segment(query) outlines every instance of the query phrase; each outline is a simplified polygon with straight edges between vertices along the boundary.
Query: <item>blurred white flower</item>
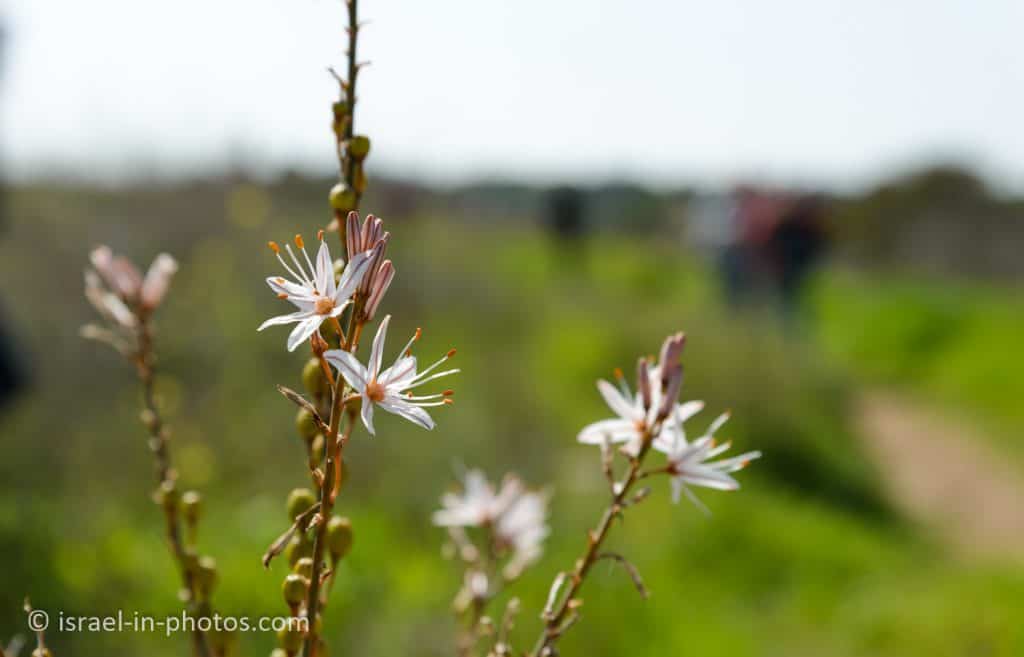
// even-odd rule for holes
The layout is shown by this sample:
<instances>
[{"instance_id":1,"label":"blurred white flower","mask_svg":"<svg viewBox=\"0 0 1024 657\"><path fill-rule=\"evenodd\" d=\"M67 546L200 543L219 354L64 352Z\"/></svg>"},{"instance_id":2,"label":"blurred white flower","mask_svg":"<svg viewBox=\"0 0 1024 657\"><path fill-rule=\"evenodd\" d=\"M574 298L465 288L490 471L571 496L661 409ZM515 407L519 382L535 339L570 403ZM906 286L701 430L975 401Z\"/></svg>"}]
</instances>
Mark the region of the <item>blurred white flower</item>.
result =
<instances>
[{"instance_id":1,"label":"blurred white flower","mask_svg":"<svg viewBox=\"0 0 1024 657\"><path fill-rule=\"evenodd\" d=\"M178 269L178 265L174 258L163 252L155 258L148 271L141 285L140 300L143 307L150 309L158 307L163 300L169 287L171 279Z\"/></svg>"},{"instance_id":2,"label":"blurred white flower","mask_svg":"<svg viewBox=\"0 0 1024 657\"><path fill-rule=\"evenodd\" d=\"M523 491L522 483L516 476L506 476L502 483L500 490L496 491L482 471L474 469L467 472L464 478L461 494L447 492L441 497L442 508L433 514L434 525L446 527L479 527L492 523L502 515Z\"/></svg>"},{"instance_id":3,"label":"blurred white flower","mask_svg":"<svg viewBox=\"0 0 1024 657\"><path fill-rule=\"evenodd\" d=\"M752 451L734 457L717 461L709 461L731 448L730 441L718 445L713 434L730 418L727 411L713 421L705 434L692 442L688 442L683 426L686 417L679 415L670 417L661 433L654 441L653 447L667 455L668 461L667 472L671 476L673 501L677 502L683 493L706 514L710 512L691 491L687 484L722 490L737 490L741 485L729 474L747 466L749 462L761 456L761 451Z\"/></svg>"},{"instance_id":4,"label":"blurred white flower","mask_svg":"<svg viewBox=\"0 0 1024 657\"><path fill-rule=\"evenodd\" d=\"M549 496L545 493L526 490L519 478L513 475L506 475L499 490L495 488L481 471L475 469L467 472L464 478L461 494L447 493L441 497L442 509L434 513L433 524L459 530L464 527L488 527L493 531L494 547L499 553L511 555L505 567L505 575L510 579L515 577L542 554L543 542L549 533L547 522L547 504Z\"/></svg>"},{"instance_id":5,"label":"blurred white flower","mask_svg":"<svg viewBox=\"0 0 1024 657\"><path fill-rule=\"evenodd\" d=\"M543 552L543 542L550 532L547 522L547 513L548 493L529 491L518 496L506 510L499 517L494 527L495 534L499 541L511 547L513 551L513 556L505 568L505 576L510 579L517 577L523 569L538 559Z\"/></svg>"},{"instance_id":6,"label":"blurred white flower","mask_svg":"<svg viewBox=\"0 0 1024 657\"><path fill-rule=\"evenodd\" d=\"M423 408L441 406L452 403L450 397L451 391L427 395L413 395L412 390L432 380L459 372L455 369L433 373L436 368L455 355L454 349L421 372L417 372L417 358L411 354L411 347L420 335L419 329L399 353L391 367L382 370L384 344L390 319L390 314L382 320L373 342L369 361L366 367L350 352L343 350L327 350L323 356L338 370L348 383L362 398L361 419L370 433L374 435L373 416L374 406L380 406L383 410L401 416L428 430L434 428L434 421Z\"/></svg>"},{"instance_id":7,"label":"blurred white flower","mask_svg":"<svg viewBox=\"0 0 1024 657\"><path fill-rule=\"evenodd\" d=\"M297 323L286 341L288 350L293 351L314 333L327 319L339 316L350 302L350 298L360 284L376 251L360 253L350 259L336 284L334 276L334 269L329 250L321 232L320 245L315 264L306 252L301 236L296 236L295 241L305 260L305 265L297 258L290 245L286 244L285 248L294 266L290 266L281 255L279 246L271 241L269 245L284 268L294 280L290 281L282 277L267 277L267 283L277 294L279 298L287 300L300 309L296 312L267 319L257 330L262 330L270 326Z\"/></svg>"}]
</instances>

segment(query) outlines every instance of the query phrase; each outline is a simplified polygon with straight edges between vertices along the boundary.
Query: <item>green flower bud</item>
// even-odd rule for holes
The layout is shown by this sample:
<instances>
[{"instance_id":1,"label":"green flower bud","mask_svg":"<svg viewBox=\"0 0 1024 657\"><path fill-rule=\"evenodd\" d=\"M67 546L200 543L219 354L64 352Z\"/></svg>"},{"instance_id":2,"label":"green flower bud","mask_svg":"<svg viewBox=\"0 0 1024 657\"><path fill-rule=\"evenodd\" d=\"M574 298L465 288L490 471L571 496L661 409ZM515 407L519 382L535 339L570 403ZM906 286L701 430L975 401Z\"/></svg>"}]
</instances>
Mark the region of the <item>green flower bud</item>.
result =
<instances>
[{"instance_id":1,"label":"green flower bud","mask_svg":"<svg viewBox=\"0 0 1024 657\"><path fill-rule=\"evenodd\" d=\"M329 201L332 208L339 212L346 213L356 209L356 195L354 190L350 188L343 182L338 182L331 190L329 196Z\"/></svg>"},{"instance_id":2,"label":"green flower bud","mask_svg":"<svg viewBox=\"0 0 1024 657\"><path fill-rule=\"evenodd\" d=\"M313 553L313 543L302 536L295 536L286 548L285 555L291 567L295 567L296 563L303 558L312 557Z\"/></svg>"},{"instance_id":3,"label":"green flower bud","mask_svg":"<svg viewBox=\"0 0 1024 657\"><path fill-rule=\"evenodd\" d=\"M351 139L348 146L348 150L354 159L359 160L363 160L368 154L370 150L370 139L363 135L354 135Z\"/></svg>"},{"instance_id":4,"label":"green flower bud","mask_svg":"<svg viewBox=\"0 0 1024 657\"><path fill-rule=\"evenodd\" d=\"M305 365L302 372L302 382L306 389L313 395L323 395L327 390L327 381L320 362L317 358L311 358Z\"/></svg>"},{"instance_id":5,"label":"green flower bud","mask_svg":"<svg viewBox=\"0 0 1024 657\"><path fill-rule=\"evenodd\" d=\"M317 434L310 445L310 457L311 467L314 468L318 467L321 463L323 459L324 447L325 440L323 434Z\"/></svg>"},{"instance_id":6,"label":"green flower bud","mask_svg":"<svg viewBox=\"0 0 1024 657\"><path fill-rule=\"evenodd\" d=\"M348 106L346 102L342 101L339 101L332 104L332 112L334 117L336 121L340 121L347 115L348 111Z\"/></svg>"},{"instance_id":7,"label":"green flower bud","mask_svg":"<svg viewBox=\"0 0 1024 657\"><path fill-rule=\"evenodd\" d=\"M304 557L295 562L293 569L295 573L307 579L312 578L313 560L311 557Z\"/></svg>"},{"instance_id":8,"label":"green flower bud","mask_svg":"<svg viewBox=\"0 0 1024 657\"><path fill-rule=\"evenodd\" d=\"M217 584L218 576L216 562L211 556L203 556L198 561L198 569L196 570L195 579L197 590L202 597L208 598Z\"/></svg>"},{"instance_id":9,"label":"green flower bud","mask_svg":"<svg viewBox=\"0 0 1024 657\"><path fill-rule=\"evenodd\" d=\"M297 431L301 437L307 440L312 440L314 436L318 433L318 428L311 412L304 408L300 408L296 416L295 422Z\"/></svg>"},{"instance_id":10,"label":"green flower bud","mask_svg":"<svg viewBox=\"0 0 1024 657\"><path fill-rule=\"evenodd\" d=\"M180 500L180 493L177 489L174 480L168 479L162 482L156 494L157 501L168 511L176 511Z\"/></svg>"},{"instance_id":11,"label":"green flower bud","mask_svg":"<svg viewBox=\"0 0 1024 657\"><path fill-rule=\"evenodd\" d=\"M186 522L193 525L198 522L201 512L201 497L199 493L195 491L188 491L183 494L181 501L183 512Z\"/></svg>"},{"instance_id":12,"label":"green flower bud","mask_svg":"<svg viewBox=\"0 0 1024 657\"><path fill-rule=\"evenodd\" d=\"M339 477L338 488L339 490L343 488L348 479L348 467L346 461L342 458L339 463L340 467L338 473Z\"/></svg>"},{"instance_id":13,"label":"green flower bud","mask_svg":"<svg viewBox=\"0 0 1024 657\"><path fill-rule=\"evenodd\" d=\"M310 582L309 579L298 574L293 573L286 576L282 586L282 590L285 601L290 605L296 606L300 604L305 600Z\"/></svg>"},{"instance_id":14,"label":"green flower bud","mask_svg":"<svg viewBox=\"0 0 1024 657\"><path fill-rule=\"evenodd\" d=\"M345 557L344 556L350 551L353 541L353 533L350 520L346 517L334 516L330 520L327 527L327 546L335 560Z\"/></svg>"},{"instance_id":15,"label":"green flower bud","mask_svg":"<svg viewBox=\"0 0 1024 657\"><path fill-rule=\"evenodd\" d=\"M278 632L278 638L279 644L286 652L296 652L301 649L304 638L304 633L297 628L293 626L295 624L289 624L289 626Z\"/></svg>"},{"instance_id":16,"label":"green flower bud","mask_svg":"<svg viewBox=\"0 0 1024 657\"><path fill-rule=\"evenodd\" d=\"M293 521L302 513L306 511L316 503L316 498L313 492L307 488L296 488L289 494L287 502L287 510L289 518Z\"/></svg>"}]
</instances>

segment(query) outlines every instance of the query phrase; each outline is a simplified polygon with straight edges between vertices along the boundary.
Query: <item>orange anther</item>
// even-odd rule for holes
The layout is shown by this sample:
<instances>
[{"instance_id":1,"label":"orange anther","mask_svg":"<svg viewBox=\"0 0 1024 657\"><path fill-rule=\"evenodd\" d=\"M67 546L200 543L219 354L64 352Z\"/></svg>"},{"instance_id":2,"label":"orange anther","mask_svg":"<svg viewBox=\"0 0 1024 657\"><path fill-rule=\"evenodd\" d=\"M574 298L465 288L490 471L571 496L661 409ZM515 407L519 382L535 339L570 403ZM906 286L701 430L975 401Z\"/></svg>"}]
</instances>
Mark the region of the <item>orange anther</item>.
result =
<instances>
[{"instance_id":1,"label":"orange anther","mask_svg":"<svg viewBox=\"0 0 1024 657\"><path fill-rule=\"evenodd\" d=\"M280 249L276 242L272 241L268 241L268 247L275 253L279 253Z\"/></svg>"}]
</instances>

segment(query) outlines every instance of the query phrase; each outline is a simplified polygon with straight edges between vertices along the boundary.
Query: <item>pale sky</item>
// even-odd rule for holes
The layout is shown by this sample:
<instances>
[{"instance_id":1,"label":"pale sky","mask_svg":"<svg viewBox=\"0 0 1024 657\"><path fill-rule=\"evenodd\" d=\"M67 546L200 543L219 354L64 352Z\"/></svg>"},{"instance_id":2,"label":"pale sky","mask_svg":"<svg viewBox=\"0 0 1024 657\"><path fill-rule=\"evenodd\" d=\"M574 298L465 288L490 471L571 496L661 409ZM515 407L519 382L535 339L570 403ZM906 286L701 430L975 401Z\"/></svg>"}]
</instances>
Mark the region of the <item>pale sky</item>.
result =
<instances>
[{"instance_id":1,"label":"pale sky","mask_svg":"<svg viewBox=\"0 0 1024 657\"><path fill-rule=\"evenodd\" d=\"M528 180L596 180L619 174L659 184L725 183L746 177L850 187L927 160L958 158L974 164L999 184L1021 190L1024 177L1024 3L1019 0L704 0L360 0L361 14L370 23L363 33L360 56L373 62L360 79L357 129L373 139L370 167L447 183L503 175ZM0 0L9 38L0 101L0 153L7 171L21 177L52 170L104 177L152 171L182 173L242 160L266 171L291 165L328 171L333 159L328 109L337 89L324 67L343 64L342 0Z\"/></svg>"}]
</instances>

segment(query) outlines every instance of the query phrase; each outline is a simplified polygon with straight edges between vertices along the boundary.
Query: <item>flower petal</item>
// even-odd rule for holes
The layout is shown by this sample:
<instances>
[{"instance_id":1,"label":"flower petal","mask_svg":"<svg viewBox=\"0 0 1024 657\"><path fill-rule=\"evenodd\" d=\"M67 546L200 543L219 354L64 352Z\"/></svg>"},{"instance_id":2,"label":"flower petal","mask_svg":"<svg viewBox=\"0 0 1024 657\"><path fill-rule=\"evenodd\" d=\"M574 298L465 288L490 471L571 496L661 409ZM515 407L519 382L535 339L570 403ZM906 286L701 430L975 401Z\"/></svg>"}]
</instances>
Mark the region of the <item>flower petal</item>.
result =
<instances>
[{"instance_id":1,"label":"flower petal","mask_svg":"<svg viewBox=\"0 0 1024 657\"><path fill-rule=\"evenodd\" d=\"M381 322L375 335L372 345L370 357L367 366L370 380L377 379L381 369L384 345L386 338L387 330L391 316L387 314Z\"/></svg>"},{"instance_id":2,"label":"flower petal","mask_svg":"<svg viewBox=\"0 0 1024 657\"><path fill-rule=\"evenodd\" d=\"M260 325L257 330L261 331L270 326L299 322L313 316L311 311L302 310L289 314L273 317L267 320Z\"/></svg>"},{"instance_id":3,"label":"flower petal","mask_svg":"<svg viewBox=\"0 0 1024 657\"><path fill-rule=\"evenodd\" d=\"M305 319L301 320L292 331L288 338L287 345L288 351L293 351L316 331L317 331L324 318L318 315L313 315Z\"/></svg>"},{"instance_id":4,"label":"flower petal","mask_svg":"<svg viewBox=\"0 0 1024 657\"><path fill-rule=\"evenodd\" d=\"M398 398L390 396L380 403L381 408L389 412L400 416L428 430L432 430L435 426L434 422L427 412L421 408L410 403L402 401Z\"/></svg>"},{"instance_id":5,"label":"flower petal","mask_svg":"<svg viewBox=\"0 0 1024 657\"><path fill-rule=\"evenodd\" d=\"M354 355L344 350L336 349L334 350L327 350L324 354L325 359L335 367L344 378L346 382L361 394L364 392L368 381L367 370Z\"/></svg>"},{"instance_id":6,"label":"flower petal","mask_svg":"<svg viewBox=\"0 0 1024 657\"><path fill-rule=\"evenodd\" d=\"M335 301L339 303L350 297L355 291L362 281L368 269L371 255L374 251L368 251L358 254L350 259L343 271L339 280L335 294Z\"/></svg>"},{"instance_id":7,"label":"flower petal","mask_svg":"<svg viewBox=\"0 0 1024 657\"><path fill-rule=\"evenodd\" d=\"M601 444L608 440L613 443L625 442L637 433L635 426L630 420L617 418L598 421L584 427L577 436L577 441L583 444Z\"/></svg>"},{"instance_id":8,"label":"flower petal","mask_svg":"<svg viewBox=\"0 0 1024 657\"><path fill-rule=\"evenodd\" d=\"M329 249L325 241L322 240L317 255L315 264L316 268L315 272L317 288L323 295L333 298L336 292L333 263L331 260Z\"/></svg>"},{"instance_id":9,"label":"flower petal","mask_svg":"<svg viewBox=\"0 0 1024 657\"><path fill-rule=\"evenodd\" d=\"M627 400L617 388L605 380L598 380L597 386L601 394L610 408L618 415L623 418L633 420L637 420L642 418L642 414L631 404Z\"/></svg>"},{"instance_id":10,"label":"flower petal","mask_svg":"<svg viewBox=\"0 0 1024 657\"><path fill-rule=\"evenodd\" d=\"M375 430L373 424L373 410L374 404L368 399L364 398L362 403L361 418L368 431L371 435L375 435Z\"/></svg>"}]
</instances>

